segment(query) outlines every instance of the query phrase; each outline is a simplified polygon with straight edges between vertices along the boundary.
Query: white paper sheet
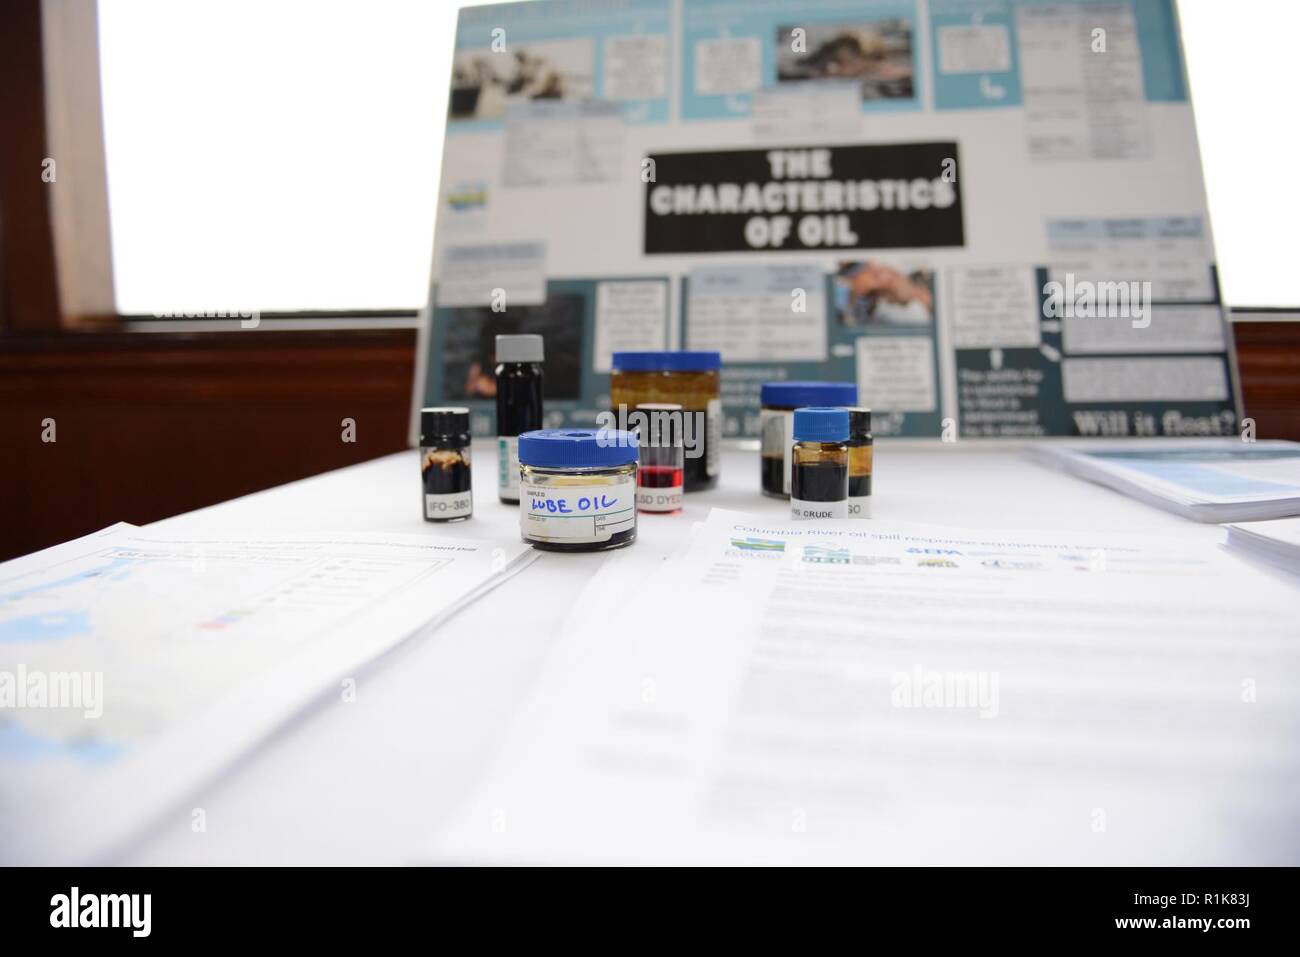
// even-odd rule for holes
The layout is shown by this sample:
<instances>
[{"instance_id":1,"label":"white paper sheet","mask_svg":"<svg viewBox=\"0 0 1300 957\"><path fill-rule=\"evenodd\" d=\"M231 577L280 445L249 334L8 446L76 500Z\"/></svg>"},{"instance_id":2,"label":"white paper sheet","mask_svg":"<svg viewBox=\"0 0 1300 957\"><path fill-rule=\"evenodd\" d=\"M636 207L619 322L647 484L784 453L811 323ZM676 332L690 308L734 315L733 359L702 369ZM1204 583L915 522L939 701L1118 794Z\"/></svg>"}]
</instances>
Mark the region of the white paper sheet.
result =
<instances>
[{"instance_id":1,"label":"white paper sheet","mask_svg":"<svg viewBox=\"0 0 1300 957\"><path fill-rule=\"evenodd\" d=\"M368 662L414 634L426 630L530 561L535 554L518 542L496 544L412 535L194 539L119 527L0 565L0 861L95 861L307 705L323 697L343 701L346 686Z\"/></svg>"},{"instance_id":2,"label":"white paper sheet","mask_svg":"<svg viewBox=\"0 0 1300 957\"><path fill-rule=\"evenodd\" d=\"M1217 547L1098 533L996 533L867 522L775 523L716 510L688 547L653 573L603 576L604 614L576 619L496 770L430 844L433 860L452 862L1031 863L1294 864L1300 845L1294 825L1300 644L1296 589L1255 574Z\"/></svg>"}]
</instances>

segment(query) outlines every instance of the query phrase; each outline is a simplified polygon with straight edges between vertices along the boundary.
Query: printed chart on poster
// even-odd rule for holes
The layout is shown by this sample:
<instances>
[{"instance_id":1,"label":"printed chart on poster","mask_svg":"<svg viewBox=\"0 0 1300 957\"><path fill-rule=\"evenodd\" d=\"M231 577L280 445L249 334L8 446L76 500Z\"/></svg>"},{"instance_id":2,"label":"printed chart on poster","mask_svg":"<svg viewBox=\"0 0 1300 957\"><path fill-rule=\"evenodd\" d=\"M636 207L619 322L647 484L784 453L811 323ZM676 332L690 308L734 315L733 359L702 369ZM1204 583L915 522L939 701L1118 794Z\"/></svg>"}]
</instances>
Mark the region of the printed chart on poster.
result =
<instances>
[{"instance_id":1,"label":"printed chart on poster","mask_svg":"<svg viewBox=\"0 0 1300 957\"><path fill-rule=\"evenodd\" d=\"M537 0L463 9L456 34L430 297L421 334L416 403L467 405L475 434L493 434L493 342L498 333L539 333L545 337L547 426L590 425L609 405L611 355L622 350L720 350L725 436L756 436L761 384L786 379L854 381L878 436L965 437L1228 435L1237 432L1240 405L1230 334L1220 296L1197 143L1173 0Z\"/></svg>"}]
</instances>

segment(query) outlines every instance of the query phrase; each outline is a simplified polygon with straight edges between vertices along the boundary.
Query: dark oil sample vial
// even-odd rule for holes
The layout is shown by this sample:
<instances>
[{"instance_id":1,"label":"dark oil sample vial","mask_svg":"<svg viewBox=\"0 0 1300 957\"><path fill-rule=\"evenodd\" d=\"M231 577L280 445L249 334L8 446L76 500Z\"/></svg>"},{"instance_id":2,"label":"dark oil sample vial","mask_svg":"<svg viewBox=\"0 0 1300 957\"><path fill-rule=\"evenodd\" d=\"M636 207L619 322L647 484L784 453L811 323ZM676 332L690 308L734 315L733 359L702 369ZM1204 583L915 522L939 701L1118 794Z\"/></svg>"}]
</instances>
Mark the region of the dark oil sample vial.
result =
<instances>
[{"instance_id":1,"label":"dark oil sample vial","mask_svg":"<svg viewBox=\"0 0 1300 957\"><path fill-rule=\"evenodd\" d=\"M793 418L793 433L791 487L791 517L798 520L819 519L840 519L848 517L849 412L842 408L809 407L795 410Z\"/></svg>"},{"instance_id":2,"label":"dark oil sample vial","mask_svg":"<svg viewBox=\"0 0 1300 957\"><path fill-rule=\"evenodd\" d=\"M873 457L873 438L871 430L871 412L869 408L851 407L847 410L849 414L849 438L848 443L849 463L848 518L870 518Z\"/></svg>"},{"instance_id":3,"label":"dark oil sample vial","mask_svg":"<svg viewBox=\"0 0 1300 957\"><path fill-rule=\"evenodd\" d=\"M637 509L644 512L674 513L680 511L683 505L684 479L684 451L682 442L683 410L680 405L668 403L648 403L637 406L636 429L640 442L640 462L638 470Z\"/></svg>"},{"instance_id":4,"label":"dark oil sample vial","mask_svg":"<svg viewBox=\"0 0 1300 957\"><path fill-rule=\"evenodd\" d=\"M437 407L421 409L420 456L422 487L422 514L426 520L441 522L457 521L469 518L473 511L471 480L469 409L457 407Z\"/></svg>"},{"instance_id":5,"label":"dark oil sample vial","mask_svg":"<svg viewBox=\"0 0 1300 957\"><path fill-rule=\"evenodd\" d=\"M495 340L496 358L496 430L498 450L498 494L501 502L511 504L519 503L518 436L525 432L541 429L543 424L543 338L539 335L497 335Z\"/></svg>"},{"instance_id":6,"label":"dark oil sample vial","mask_svg":"<svg viewBox=\"0 0 1300 957\"><path fill-rule=\"evenodd\" d=\"M761 389L761 407L759 423L761 438L761 490L765 496L789 499L791 491L792 418L795 409L803 407L835 407L854 406L858 400L856 384L848 382L811 381L781 381L764 383Z\"/></svg>"}]
</instances>

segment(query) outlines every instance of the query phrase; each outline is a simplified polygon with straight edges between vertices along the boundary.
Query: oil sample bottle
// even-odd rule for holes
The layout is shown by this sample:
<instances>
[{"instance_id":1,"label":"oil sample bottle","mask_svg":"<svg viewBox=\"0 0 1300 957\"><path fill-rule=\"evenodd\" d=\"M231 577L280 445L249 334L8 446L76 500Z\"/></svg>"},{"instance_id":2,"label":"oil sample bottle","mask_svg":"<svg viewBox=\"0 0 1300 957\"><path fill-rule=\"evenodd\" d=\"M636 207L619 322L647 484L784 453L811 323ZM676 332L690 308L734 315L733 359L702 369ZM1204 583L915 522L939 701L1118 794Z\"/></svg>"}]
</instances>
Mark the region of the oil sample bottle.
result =
<instances>
[{"instance_id":1,"label":"oil sample bottle","mask_svg":"<svg viewBox=\"0 0 1300 957\"><path fill-rule=\"evenodd\" d=\"M715 351L681 351L625 352L613 352L611 363L611 411L620 419L644 403L672 403L682 405L685 489L688 493L717 486L719 475L722 423L722 408L720 394L721 354Z\"/></svg>"},{"instance_id":2,"label":"oil sample bottle","mask_svg":"<svg viewBox=\"0 0 1300 957\"><path fill-rule=\"evenodd\" d=\"M472 514L469 409L460 407L422 408L420 423L420 454L422 485L422 514L426 520L444 522L468 519Z\"/></svg>"},{"instance_id":3,"label":"oil sample bottle","mask_svg":"<svg viewBox=\"0 0 1300 957\"><path fill-rule=\"evenodd\" d=\"M637 509L646 512L670 513L680 511L683 504L684 480L684 450L682 438L683 410L682 405L667 403L646 403L635 407L639 424L637 431L640 443L640 462L638 470Z\"/></svg>"},{"instance_id":4,"label":"oil sample bottle","mask_svg":"<svg viewBox=\"0 0 1300 957\"><path fill-rule=\"evenodd\" d=\"M791 517L796 520L819 519L840 519L848 517L849 413L843 408L807 407L795 410L793 417L793 434L791 486Z\"/></svg>"},{"instance_id":5,"label":"oil sample bottle","mask_svg":"<svg viewBox=\"0 0 1300 957\"><path fill-rule=\"evenodd\" d=\"M631 544L637 536L636 485L639 445L637 436L626 431L607 429L554 429L528 432L520 437L520 523L522 540L538 549L561 552L582 552L606 550Z\"/></svg>"},{"instance_id":6,"label":"oil sample bottle","mask_svg":"<svg viewBox=\"0 0 1300 957\"><path fill-rule=\"evenodd\" d=\"M519 501L518 436L524 432L542 429L543 422L543 336L531 335L497 335L495 340L496 356L496 413L498 456L498 491L500 502L516 505Z\"/></svg>"},{"instance_id":7,"label":"oil sample bottle","mask_svg":"<svg viewBox=\"0 0 1300 957\"><path fill-rule=\"evenodd\" d=\"M765 496L789 499L791 492L791 470L792 422L794 410L803 407L844 407L857 405L857 385L846 382L810 381L780 381L765 383L761 389L761 408L759 422L761 437L761 489Z\"/></svg>"},{"instance_id":8,"label":"oil sample bottle","mask_svg":"<svg viewBox=\"0 0 1300 957\"><path fill-rule=\"evenodd\" d=\"M871 518L871 495L873 452L873 437L871 431L871 412L870 408L848 407L850 433L848 442L849 462L848 518Z\"/></svg>"}]
</instances>

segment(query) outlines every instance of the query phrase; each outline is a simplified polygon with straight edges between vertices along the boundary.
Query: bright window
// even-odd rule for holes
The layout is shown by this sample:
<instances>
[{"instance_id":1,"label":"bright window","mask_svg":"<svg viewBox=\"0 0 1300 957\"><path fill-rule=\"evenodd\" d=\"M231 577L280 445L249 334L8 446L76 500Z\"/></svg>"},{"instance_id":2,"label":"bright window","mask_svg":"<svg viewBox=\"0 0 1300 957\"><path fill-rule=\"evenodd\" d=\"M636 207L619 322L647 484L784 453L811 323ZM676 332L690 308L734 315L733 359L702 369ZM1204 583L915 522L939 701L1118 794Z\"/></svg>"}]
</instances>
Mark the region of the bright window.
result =
<instances>
[{"instance_id":1,"label":"bright window","mask_svg":"<svg viewBox=\"0 0 1300 957\"><path fill-rule=\"evenodd\" d=\"M1300 81L1294 40L1300 31L1300 3L1290 0L1179 0L1179 11L1224 298L1233 307L1300 307L1300 270L1296 269L1293 227L1300 218L1300 194L1289 171L1300 150L1300 124L1295 123L1295 97Z\"/></svg>"},{"instance_id":2,"label":"bright window","mask_svg":"<svg viewBox=\"0 0 1300 957\"><path fill-rule=\"evenodd\" d=\"M101 65L116 298L123 314L212 309L270 311L417 309L426 298L451 55L459 0L99 0Z\"/></svg>"},{"instance_id":3,"label":"bright window","mask_svg":"<svg viewBox=\"0 0 1300 957\"><path fill-rule=\"evenodd\" d=\"M190 310L324 311L417 309L426 298L452 45L459 0L100 0L101 63L116 297L125 315ZM1300 194L1290 186L1289 165L1300 152L1300 126L1291 121L1296 78L1293 38L1300 34L1300 3L1289 0L1180 0L1180 12L1225 299L1233 306L1300 307L1300 272L1292 263L1290 225L1300 220Z\"/></svg>"}]
</instances>

